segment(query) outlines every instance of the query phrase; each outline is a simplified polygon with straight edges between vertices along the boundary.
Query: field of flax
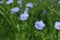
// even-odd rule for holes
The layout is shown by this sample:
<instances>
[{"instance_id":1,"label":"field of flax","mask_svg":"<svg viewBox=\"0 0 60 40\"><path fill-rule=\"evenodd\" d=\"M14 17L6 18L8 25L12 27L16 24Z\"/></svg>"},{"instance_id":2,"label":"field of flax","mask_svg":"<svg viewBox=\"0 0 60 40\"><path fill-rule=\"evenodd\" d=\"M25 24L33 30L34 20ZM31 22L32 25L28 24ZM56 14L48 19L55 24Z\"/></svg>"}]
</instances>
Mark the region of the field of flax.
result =
<instances>
[{"instance_id":1,"label":"field of flax","mask_svg":"<svg viewBox=\"0 0 60 40\"><path fill-rule=\"evenodd\" d=\"M60 4L58 4L58 1L60 0L23 0L22 4L22 8L18 3L17 4L18 0L13 0L15 1L11 4L6 4L6 1L8 0L4 0L4 3L2 4L0 4L0 40L60 40L60 31L58 30L56 30L55 26L55 22L58 21L60 21ZM29 2L31 2L36 5L32 8L30 8L28 14L29 14L29 18L28 19L24 21L20 20L20 13L21 15L26 7L25 5ZM41 30L36 29L35 27L35 23L37 20L39 20L37 21L43 20L45 24L45 27ZM15 7L19 7L20 8L19 12L18 12L15 14L14 15L11 11L11 9Z\"/></svg>"}]
</instances>

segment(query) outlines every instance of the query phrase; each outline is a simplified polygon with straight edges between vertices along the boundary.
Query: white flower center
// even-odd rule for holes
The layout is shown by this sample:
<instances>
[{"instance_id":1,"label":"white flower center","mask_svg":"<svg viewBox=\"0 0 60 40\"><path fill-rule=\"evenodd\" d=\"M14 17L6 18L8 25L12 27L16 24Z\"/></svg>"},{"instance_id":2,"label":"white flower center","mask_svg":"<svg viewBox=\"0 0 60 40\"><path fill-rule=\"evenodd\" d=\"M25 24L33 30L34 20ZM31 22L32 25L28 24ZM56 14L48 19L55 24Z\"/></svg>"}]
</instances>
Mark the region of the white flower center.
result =
<instances>
[{"instance_id":1,"label":"white flower center","mask_svg":"<svg viewBox=\"0 0 60 40\"><path fill-rule=\"evenodd\" d=\"M57 25L60 27L60 24Z\"/></svg>"}]
</instances>

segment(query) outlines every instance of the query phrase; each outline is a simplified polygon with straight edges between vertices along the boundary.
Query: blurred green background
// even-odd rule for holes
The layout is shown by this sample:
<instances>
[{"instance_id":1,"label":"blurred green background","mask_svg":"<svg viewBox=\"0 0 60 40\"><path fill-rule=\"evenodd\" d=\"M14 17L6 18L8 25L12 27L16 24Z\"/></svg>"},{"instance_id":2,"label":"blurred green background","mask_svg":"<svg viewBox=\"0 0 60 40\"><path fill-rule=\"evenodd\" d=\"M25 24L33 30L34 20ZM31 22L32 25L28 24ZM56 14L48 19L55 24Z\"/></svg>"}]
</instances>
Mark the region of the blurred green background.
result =
<instances>
[{"instance_id":1,"label":"blurred green background","mask_svg":"<svg viewBox=\"0 0 60 40\"><path fill-rule=\"evenodd\" d=\"M58 0L23 0L23 3L21 8L20 5L16 2L19 0L13 0L15 1L11 4L10 5L6 4L6 1L8 0L5 0L3 4L0 4L0 40L60 40L60 31L56 30L54 26L56 21L60 21L60 4L58 4ZM20 18L20 14L22 14L23 13L25 8L26 8L26 4L29 2L31 2L37 6L33 6L35 7L29 9L29 16L28 20L24 21L22 21L18 18ZM34 25L35 25L35 23L37 20L39 20L37 21L43 20L46 25L44 29L40 30L37 30ZM17 5L20 9L20 11L19 12L15 14L11 13L11 9L15 7L17 7Z\"/></svg>"}]
</instances>

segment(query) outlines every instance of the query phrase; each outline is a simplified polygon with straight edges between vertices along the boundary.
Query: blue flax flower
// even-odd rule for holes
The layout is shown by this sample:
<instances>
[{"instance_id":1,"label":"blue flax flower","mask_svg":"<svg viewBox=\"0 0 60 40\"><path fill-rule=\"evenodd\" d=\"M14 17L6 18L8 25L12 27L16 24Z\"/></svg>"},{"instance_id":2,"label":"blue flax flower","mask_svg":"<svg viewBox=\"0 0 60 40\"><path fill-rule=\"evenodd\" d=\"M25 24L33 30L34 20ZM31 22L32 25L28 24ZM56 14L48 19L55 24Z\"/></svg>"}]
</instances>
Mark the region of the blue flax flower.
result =
<instances>
[{"instance_id":1,"label":"blue flax flower","mask_svg":"<svg viewBox=\"0 0 60 40\"><path fill-rule=\"evenodd\" d=\"M27 2L26 7L31 8L33 7L33 3L28 3Z\"/></svg>"},{"instance_id":2,"label":"blue flax flower","mask_svg":"<svg viewBox=\"0 0 60 40\"><path fill-rule=\"evenodd\" d=\"M60 30L60 22L55 22L55 28L58 30Z\"/></svg>"},{"instance_id":3,"label":"blue flax flower","mask_svg":"<svg viewBox=\"0 0 60 40\"><path fill-rule=\"evenodd\" d=\"M36 21L35 24L35 28L39 30L41 30L45 27L45 23L42 22L44 21Z\"/></svg>"},{"instance_id":4,"label":"blue flax flower","mask_svg":"<svg viewBox=\"0 0 60 40\"><path fill-rule=\"evenodd\" d=\"M29 9L30 8L25 8L24 13L25 14L27 14Z\"/></svg>"},{"instance_id":5,"label":"blue flax flower","mask_svg":"<svg viewBox=\"0 0 60 40\"><path fill-rule=\"evenodd\" d=\"M20 15L20 20L24 20L23 21L28 19L29 15L30 14L24 13Z\"/></svg>"},{"instance_id":6,"label":"blue flax flower","mask_svg":"<svg viewBox=\"0 0 60 40\"><path fill-rule=\"evenodd\" d=\"M13 8L11 10L12 13L17 13L20 9L17 7Z\"/></svg>"},{"instance_id":7,"label":"blue flax flower","mask_svg":"<svg viewBox=\"0 0 60 40\"><path fill-rule=\"evenodd\" d=\"M20 20L27 20L29 16L28 12L29 8L25 8L24 12L22 12L24 13L20 15Z\"/></svg>"},{"instance_id":8,"label":"blue flax flower","mask_svg":"<svg viewBox=\"0 0 60 40\"><path fill-rule=\"evenodd\" d=\"M58 4L60 4L60 0L58 2Z\"/></svg>"},{"instance_id":9,"label":"blue flax flower","mask_svg":"<svg viewBox=\"0 0 60 40\"><path fill-rule=\"evenodd\" d=\"M8 4L14 3L13 2L13 0L9 0L5 3Z\"/></svg>"}]
</instances>

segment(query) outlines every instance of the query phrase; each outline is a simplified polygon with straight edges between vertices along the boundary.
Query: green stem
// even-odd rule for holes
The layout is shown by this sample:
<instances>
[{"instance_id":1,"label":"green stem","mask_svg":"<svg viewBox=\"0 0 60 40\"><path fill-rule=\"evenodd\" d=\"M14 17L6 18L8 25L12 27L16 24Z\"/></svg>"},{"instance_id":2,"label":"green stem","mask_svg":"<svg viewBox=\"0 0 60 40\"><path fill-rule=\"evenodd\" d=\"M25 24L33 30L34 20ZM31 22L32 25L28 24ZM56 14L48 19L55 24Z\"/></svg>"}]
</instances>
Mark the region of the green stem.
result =
<instances>
[{"instance_id":1,"label":"green stem","mask_svg":"<svg viewBox=\"0 0 60 40\"><path fill-rule=\"evenodd\" d=\"M8 15L5 17L10 18L10 21L13 22L11 24L14 25L15 28L15 21L11 19L9 13L4 10L4 8L1 6L0 7L5 12L5 15ZM11 14L13 14L11 13ZM3 13L4 14L4 13Z\"/></svg>"},{"instance_id":2,"label":"green stem","mask_svg":"<svg viewBox=\"0 0 60 40\"><path fill-rule=\"evenodd\" d=\"M50 23L48 23L50 31L49 34L50 32L50 40L55 40L55 35L56 31L53 25L55 25L53 23L52 16L53 18L52 14L50 14L54 12L51 11L51 13L49 13L47 17L48 18L48 22Z\"/></svg>"},{"instance_id":3,"label":"green stem","mask_svg":"<svg viewBox=\"0 0 60 40\"><path fill-rule=\"evenodd\" d=\"M58 33L58 40L60 40L60 30Z\"/></svg>"},{"instance_id":4,"label":"green stem","mask_svg":"<svg viewBox=\"0 0 60 40\"><path fill-rule=\"evenodd\" d=\"M0 12L3 16L5 19L5 21L6 19L8 23L11 24L11 23L7 17L7 15L6 17L2 11L0 11Z\"/></svg>"},{"instance_id":5,"label":"green stem","mask_svg":"<svg viewBox=\"0 0 60 40\"><path fill-rule=\"evenodd\" d=\"M5 16L5 15L1 10L0 12L5 19L6 21L7 19L7 22L11 25L9 26L14 26L14 24L12 24L12 22L7 18L9 17Z\"/></svg>"},{"instance_id":6,"label":"green stem","mask_svg":"<svg viewBox=\"0 0 60 40\"><path fill-rule=\"evenodd\" d=\"M46 37L44 33L42 31L41 34L42 40L46 40Z\"/></svg>"}]
</instances>

